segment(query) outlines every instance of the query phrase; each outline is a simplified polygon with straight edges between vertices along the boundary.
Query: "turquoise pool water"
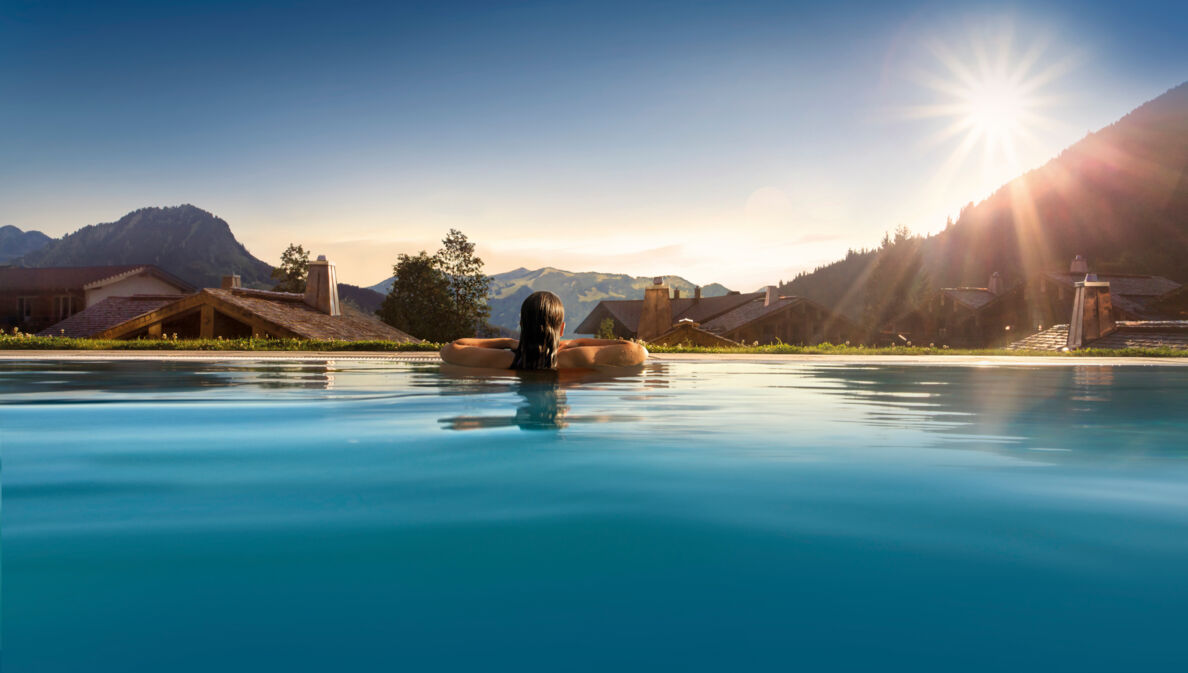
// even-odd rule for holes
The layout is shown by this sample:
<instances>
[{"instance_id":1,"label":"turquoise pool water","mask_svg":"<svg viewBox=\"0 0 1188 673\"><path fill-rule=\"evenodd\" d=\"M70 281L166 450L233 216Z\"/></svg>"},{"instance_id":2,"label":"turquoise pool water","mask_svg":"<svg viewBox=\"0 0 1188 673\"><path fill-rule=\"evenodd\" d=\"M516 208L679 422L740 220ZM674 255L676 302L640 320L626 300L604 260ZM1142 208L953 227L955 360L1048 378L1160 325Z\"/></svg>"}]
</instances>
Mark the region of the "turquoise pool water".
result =
<instances>
[{"instance_id":1,"label":"turquoise pool water","mask_svg":"<svg viewBox=\"0 0 1188 673\"><path fill-rule=\"evenodd\" d=\"M0 362L4 671L472 671L910 670L1185 671L1188 662L1188 368L1090 365L1013 367L720 363L659 363L631 376L553 379L467 376L430 363L272 362Z\"/></svg>"}]
</instances>

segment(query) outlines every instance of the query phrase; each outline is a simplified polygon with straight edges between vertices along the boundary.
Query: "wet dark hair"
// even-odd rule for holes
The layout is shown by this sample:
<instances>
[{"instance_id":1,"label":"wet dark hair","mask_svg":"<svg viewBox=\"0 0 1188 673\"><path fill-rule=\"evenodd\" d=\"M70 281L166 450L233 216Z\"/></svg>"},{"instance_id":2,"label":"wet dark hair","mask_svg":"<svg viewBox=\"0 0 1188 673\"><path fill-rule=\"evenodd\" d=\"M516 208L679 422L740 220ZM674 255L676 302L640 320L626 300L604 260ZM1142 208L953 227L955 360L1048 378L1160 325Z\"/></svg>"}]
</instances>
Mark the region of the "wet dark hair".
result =
<instances>
[{"instance_id":1,"label":"wet dark hair","mask_svg":"<svg viewBox=\"0 0 1188 673\"><path fill-rule=\"evenodd\" d=\"M521 370L539 370L555 368L564 314L563 304L558 296L548 291L538 291L528 296L521 305L519 346L514 350L514 357L511 368Z\"/></svg>"}]
</instances>

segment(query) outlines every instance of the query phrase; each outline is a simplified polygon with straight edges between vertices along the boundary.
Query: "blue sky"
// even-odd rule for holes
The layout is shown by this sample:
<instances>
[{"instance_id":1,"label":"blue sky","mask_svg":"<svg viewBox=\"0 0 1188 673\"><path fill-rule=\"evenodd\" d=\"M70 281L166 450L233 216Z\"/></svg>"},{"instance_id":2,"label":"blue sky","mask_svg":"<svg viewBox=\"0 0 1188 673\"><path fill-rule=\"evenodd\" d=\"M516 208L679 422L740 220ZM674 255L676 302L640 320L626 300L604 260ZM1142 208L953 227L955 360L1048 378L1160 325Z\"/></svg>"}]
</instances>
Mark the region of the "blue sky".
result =
<instances>
[{"instance_id":1,"label":"blue sky","mask_svg":"<svg viewBox=\"0 0 1188 673\"><path fill-rule=\"evenodd\" d=\"M896 224L934 232L966 202L980 200L1009 177L1043 163L1069 144L1188 78L1188 8L1180 3L675 3L63 3L2 1L0 14L0 222L57 235L149 205L192 203L222 216L255 255L273 263L290 240L332 257L344 281L370 285L387 276L398 253L434 247L450 226L475 239L490 272L543 265L644 275L673 274L748 290L844 255L848 247L871 246ZM965 133L943 133L955 118L925 114L952 106L954 94L942 85L976 69L980 58L1025 74L1036 84L1025 93L1030 118L1007 131L1015 151L1008 157L972 140L961 154Z\"/></svg>"}]
</instances>

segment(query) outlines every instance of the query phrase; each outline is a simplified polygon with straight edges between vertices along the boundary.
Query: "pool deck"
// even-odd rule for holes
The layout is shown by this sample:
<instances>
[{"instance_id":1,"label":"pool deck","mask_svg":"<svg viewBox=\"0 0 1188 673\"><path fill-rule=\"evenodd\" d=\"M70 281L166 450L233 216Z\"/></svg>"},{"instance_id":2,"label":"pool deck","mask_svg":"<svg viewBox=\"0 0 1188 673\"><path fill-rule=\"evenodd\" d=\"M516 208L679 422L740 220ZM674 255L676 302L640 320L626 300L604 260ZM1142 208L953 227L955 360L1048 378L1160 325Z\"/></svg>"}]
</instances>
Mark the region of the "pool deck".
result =
<instances>
[{"instance_id":1,"label":"pool deck","mask_svg":"<svg viewBox=\"0 0 1188 673\"><path fill-rule=\"evenodd\" d=\"M1126 357L1010 356L956 355L836 355L782 354L686 354L661 353L649 355L650 362L743 362L766 363L865 364L978 366L1188 366L1188 358ZM0 350L0 361L57 360L86 361L138 360L241 361L251 360L296 361L356 361L441 362L436 352L358 351L199 351L41 350Z\"/></svg>"}]
</instances>

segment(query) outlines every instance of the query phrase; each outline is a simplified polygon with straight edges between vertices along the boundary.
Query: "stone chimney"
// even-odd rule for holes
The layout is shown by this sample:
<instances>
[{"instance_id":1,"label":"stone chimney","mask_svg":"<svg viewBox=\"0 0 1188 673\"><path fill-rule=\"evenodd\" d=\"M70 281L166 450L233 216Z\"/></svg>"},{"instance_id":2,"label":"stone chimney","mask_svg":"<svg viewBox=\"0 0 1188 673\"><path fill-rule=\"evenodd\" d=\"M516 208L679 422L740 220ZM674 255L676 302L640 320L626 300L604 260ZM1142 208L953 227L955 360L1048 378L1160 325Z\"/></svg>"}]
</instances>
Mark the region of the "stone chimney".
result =
<instances>
[{"instance_id":1,"label":"stone chimney","mask_svg":"<svg viewBox=\"0 0 1188 673\"><path fill-rule=\"evenodd\" d=\"M702 290L701 286L695 286L694 291L694 297L693 295L694 302L698 302L701 298L702 294Z\"/></svg>"},{"instance_id":2,"label":"stone chimney","mask_svg":"<svg viewBox=\"0 0 1188 673\"><path fill-rule=\"evenodd\" d=\"M995 295L1001 294L1003 290L1003 282L1000 273L996 271L997 272L992 273L988 285L989 292Z\"/></svg>"},{"instance_id":3,"label":"stone chimney","mask_svg":"<svg viewBox=\"0 0 1188 673\"><path fill-rule=\"evenodd\" d=\"M337 285L335 266L332 262L327 261L325 255L319 255L317 260L309 263L304 302L317 310L332 316L337 316L341 315Z\"/></svg>"},{"instance_id":4,"label":"stone chimney","mask_svg":"<svg viewBox=\"0 0 1188 673\"><path fill-rule=\"evenodd\" d=\"M765 287L765 293L764 306L769 306L777 301L778 298L777 293L777 287L773 285L770 285Z\"/></svg>"},{"instance_id":5,"label":"stone chimney","mask_svg":"<svg viewBox=\"0 0 1188 673\"><path fill-rule=\"evenodd\" d=\"M1088 269L1087 263L1082 255L1076 255L1070 265L1069 272L1073 274L1088 274Z\"/></svg>"},{"instance_id":6,"label":"stone chimney","mask_svg":"<svg viewBox=\"0 0 1188 673\"><path fill-rule=\"evenodd\" d=\"M668 331L672 328L672 310L668 287L663 284L663 277L655 277L653 286L646 289L637 330L636 337L645 342L655 338Z\"/></svg>"},{"instance_id":7,"label":"stone chimney","mask_svg":"<svg viewBox=\"0 0 1188 673\"><path fill-rule=\"evenodd\" d=\"M680 299L680 292L679 288L673 288L672 293L672 299L677 300L675 299Z\"/></svg>"},{"instance_id":8,"label":"stone chimney","mask_svg":"<svg viewBox=\"0 0 1188 673\"><path fill-rule=\"evenodd\" d=\"M1070 318L1068 338L1066 344L1069 349L1077 349L1114 331L1115 327L1108 282L1097 281L1096 276L1090 273L1083 281L1076 283L1072 314Z\"/></svg>"},{"instance_id":9,"label":"stone chimney","mask_svg":"<svg viewBox=\"0 0 1188 673\"><path fill-rule=\"evenodd\" d=\"M221 289L227 290L239 288L241 287L241 277L237 273L232 275L226 275L221 277Z\"/></svg>"}]
</instances>

